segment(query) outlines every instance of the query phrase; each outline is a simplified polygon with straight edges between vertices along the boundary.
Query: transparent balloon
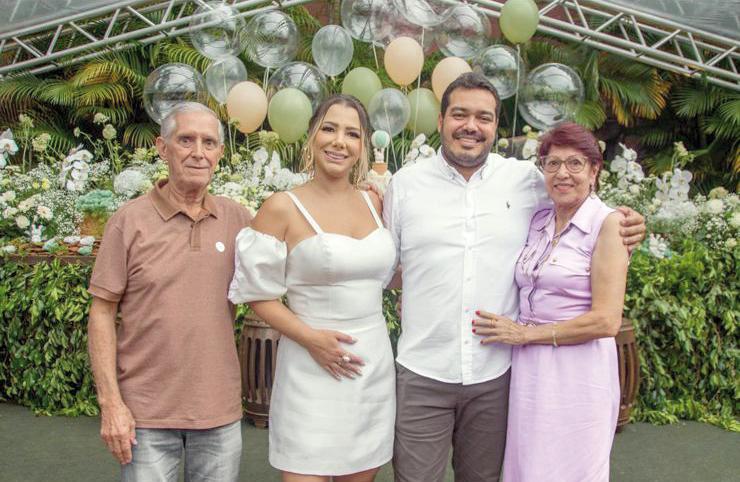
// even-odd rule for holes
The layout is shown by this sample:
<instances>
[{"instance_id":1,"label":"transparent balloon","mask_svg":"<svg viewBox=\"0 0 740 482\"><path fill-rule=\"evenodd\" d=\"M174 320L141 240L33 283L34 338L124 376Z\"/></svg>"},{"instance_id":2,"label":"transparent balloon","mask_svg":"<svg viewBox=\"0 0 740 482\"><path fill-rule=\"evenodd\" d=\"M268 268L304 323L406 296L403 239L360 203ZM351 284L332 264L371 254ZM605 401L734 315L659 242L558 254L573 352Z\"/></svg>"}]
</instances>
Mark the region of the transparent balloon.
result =
<instances>
[{"instance_id":1,"label":"transparent balloon","mask_svg":"<svg viewBox=\"0 0 740 482\"><path fill-rule=\"evenodd\" d=\"M434 39L436 44L444 55L449 57L472 58L488 45L491 32L490 18L469 5L461 4L454 8L452 16L444 23L435 28Z\"/></svg>"},{"instance_id":2,"label":"transparent balloon","mask_svg":"<svg viewBox=\"0 0 740 482\"><path fill-rule=\"evenodd\" d=\"M230 90L234 85L247 80L247 71L243 62L237 57L232 56L222 58L212 63L206 70L204 74L206 87L211 96L221 104L225 103Z\"/></svg>"},{"instance_id":3,"label":"transparent balloon","mask_svg":"<svg viewBox=\"0 0 740 482\"><path fill-rule=\"evenodd\" d=\"M410 118L410 105L408 99L399 89L387 88L378 92L371 100L368 109L368 113L372 127L377 130L383 130L394 136L401 132L408 122Z\"/></svg>"},{"instance_id":4,"label":"transparent balloon","mask_svg":"<svg viewBox=\"0 0 740 482\"><path fill-rule=\"evenodd\" d=\"M299 32L293 20L283 12L273 10L258 15L251 19L245 28L244 42L247 53L254 62L264 67L275 68L285 64L295 58L299 47Z\"/></svg>"},{"instance_id":5,"label":"transparent balloon","mask_svg":"<svg viewBox=\"0 0 740 482\"><path fill-rule=\"evenodd\" d=\"M143 90L143 101L145 109L153 121L159 124L173 107L180 103L188 101L203 103L207 102L208 94L203 77L192 67L185 64L174 63L163 65L156 69L147 77Z\"/></svg>"},{"instance_id":6,"label":"transparent balloon","mask_svg":"<svg viewBox=\"0 0 740 482\"><path fill-rule=\"evenodd\" d=\"M501 99L506 99L513 96L516 92L518 87L522 85L526 77L526 68L517 52L513 48L503 45L493 45L482 51L473 61L473 70L482 74L494 85ZM517 85L517 70L519 70L519 82Z\"/></svg>"},{"instance_id":7,"label":"transparent balloon","mask_svg":"<svg viewBox=\"0 0 740 482\"><path fill-rule=\"evenodd\" d=\"M519 111L526 122L537 129L545 130L560 122L571 119L584 100L584 89L582 81L576 72L571 68L561 64L550 63L542 65L531 71L521 89L519 100Z\"/></svg>"},{"instance_id":8,"label":"transparent balloon","mask_svg":"<svg viewBox=\"0 0 740 482\"><path fill-rule=\"evenodd\" d=\"M451 17L455 5L447 0L393 0L400 13L409 21L414 24L425 28L433 27L447 21Z\"/></svg>"},{"instance_id":9,"label":"transparent balloon","mask_svg":"<svg viewBox=\"0 0 740 482\"><path fill-rule=\"evenodd\" d=\"M214 59L238 54L242 50L241 37L244 26L244 20L237 16L237 11L231 7L219 1L213 1L200 6L194 13L189 26L196 29L190 32L191 41L195 49L205 56Z\"/></svg>"},{"instance_id":10,"label":"transparent balloon","mask_svg":"<svg viewBox=\"0 0 740 482\"><path fill-rule=\"evenodd\" d=\"M279 68L269 79L266 91L269 99L278 91L289 87L295 88L303 92L309 98L314 112L327 96L329 91L325 75L314 66L304 62L291 62Z\"/></svg>"},{"instance_id":11,"label":"transparent balloon","mask_svg":"<svg viewBox=\"0 0 740 482\"><path fill-rule=\"evenodd\" d=\"M377 26L382 24L388 20L389 5L392 0L342 0L340 11L342 25L346 28L352 37L360 41L379 44L375 37L374 31Z\"/></svg>"},{"instance_id":12,"label":"transparent balloon","mask_svg":"<svg viewBox=\"0 0 740 482\"><path fill-rule=\"evenodd\" d=\"M325 74L331 76L336 76L345 70L351 62L354 50L351 35L345 28L337 25L326 25L317 31L312 41L312 54L317 67Z\"/></svg>"},{"instance_id":13,"label":"transparent balloon","mask_svg":"<svg viewBox=\"0 0 740 482\"><path fill-rule=\"evenodd\" d=\"M421 44L425 54L430 54L435 49L434 36L432 29L426 29L407 20L399 11L396 5L391 0L387 0L385 4L379 10L372 23L372 32L375 43L384 47L399 37L409 37L414 39Z\"/></svg>"}]
</instances>

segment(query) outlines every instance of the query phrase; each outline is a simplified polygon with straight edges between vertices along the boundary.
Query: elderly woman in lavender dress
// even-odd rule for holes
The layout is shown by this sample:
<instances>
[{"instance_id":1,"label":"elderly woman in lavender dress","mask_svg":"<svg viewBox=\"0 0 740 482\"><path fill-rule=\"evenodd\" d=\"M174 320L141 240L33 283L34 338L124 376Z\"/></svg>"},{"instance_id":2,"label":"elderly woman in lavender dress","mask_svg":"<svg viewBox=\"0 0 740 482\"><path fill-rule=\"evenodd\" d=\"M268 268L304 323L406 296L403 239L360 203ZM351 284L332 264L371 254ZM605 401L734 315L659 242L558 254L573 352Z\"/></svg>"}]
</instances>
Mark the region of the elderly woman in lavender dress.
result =
<instances>
[{"instance_id":1,"label":"elderly woman in lavender dress","mask_svg":"<svg viewBox=\"0 0 740 482\"><path fill-rule=\"evenodd\" d=\"M474 322L474 330L484 337L481 343L504 343L513 345L507 440L504 465L504 482L589 482L608 481L610 452L617 420L620 396L615 338L621 322L629 255L619 234L619 224L622 214L608 207L595 194L599 172L603 163L597 141L589 131L575 124L567 123L556 127L545 135L540 146L540 163L553 207L538 212L533 216L526 245L520 255L516 269L516 281L520 289L520 313L517 321L484 312Z\"/></svg>"}]
</instances>

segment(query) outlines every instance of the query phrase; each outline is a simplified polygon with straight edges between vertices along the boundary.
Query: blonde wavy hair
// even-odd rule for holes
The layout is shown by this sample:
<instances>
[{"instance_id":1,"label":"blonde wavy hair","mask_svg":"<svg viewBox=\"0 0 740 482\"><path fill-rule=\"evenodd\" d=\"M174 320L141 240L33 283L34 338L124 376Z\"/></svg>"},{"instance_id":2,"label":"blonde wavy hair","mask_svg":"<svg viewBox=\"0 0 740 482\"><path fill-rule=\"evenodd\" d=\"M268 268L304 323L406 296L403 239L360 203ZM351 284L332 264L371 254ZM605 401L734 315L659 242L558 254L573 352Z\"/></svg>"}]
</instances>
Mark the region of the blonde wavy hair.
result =
<instances>
[{"instance_id":1,"label":"blonde wavy hair","mask_svg":"<svg viewBox=\"0 0 740 482\"><path fill-rule=\"evenodd\" d=\"M310 119L307 139L303 146L301 153L301 171L313 177L315 173L315 166L314 162L315 156L312 147L319 129L330 107L337 104L352 108L357 112L360 122L362 143L360 156L350 172L350 182L356 187L365 180L369 170L370 156L370 124L368 114L359 100L353 96L342 94L335 94L326 99L317 109Z\"/></svg>"}]
</instances>

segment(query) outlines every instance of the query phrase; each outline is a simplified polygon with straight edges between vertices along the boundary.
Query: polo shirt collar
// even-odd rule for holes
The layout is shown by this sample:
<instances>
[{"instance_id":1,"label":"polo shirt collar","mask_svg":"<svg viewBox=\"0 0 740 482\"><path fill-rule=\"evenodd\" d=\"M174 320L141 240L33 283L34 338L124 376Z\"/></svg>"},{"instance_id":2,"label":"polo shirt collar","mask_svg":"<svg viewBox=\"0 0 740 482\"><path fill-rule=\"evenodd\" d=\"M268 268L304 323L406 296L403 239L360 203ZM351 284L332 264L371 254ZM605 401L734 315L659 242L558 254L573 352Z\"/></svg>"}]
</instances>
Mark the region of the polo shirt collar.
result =
<instances>
[{"instance_id":1,"label":"polo shirt collar","mask_svg":"<svg viewBox=\"0 0 740 482\"><path fill-rule=\"evenodd\" d=\"M163 190L169 179L165 179L156 182L154 187L151 191L149 195L155 209L164 221L168 221L177 214L181 213L187 216L187 213L182 209L174 204L166 195ZM217 205L212 195L206 192L203 202L203 207L209 216L218 218Z\"/></svg>"},{"instance_id":2,"label":"polo shirt collar","mask_svg":"<svg viewBox=\"0 0 740 482\"><path fill-rule=\"evenodd\" d=\"M464 179L460 173L451 165L445 160L441 147L440 147L437 152L436 160L437 164L444 174L452 176L453 178L458 177L464 181ZM491 161L491 154L489 154L486 159L470 178L471 181L477 177L485 180L492 170Z\"/></svg>"}]
</instances>

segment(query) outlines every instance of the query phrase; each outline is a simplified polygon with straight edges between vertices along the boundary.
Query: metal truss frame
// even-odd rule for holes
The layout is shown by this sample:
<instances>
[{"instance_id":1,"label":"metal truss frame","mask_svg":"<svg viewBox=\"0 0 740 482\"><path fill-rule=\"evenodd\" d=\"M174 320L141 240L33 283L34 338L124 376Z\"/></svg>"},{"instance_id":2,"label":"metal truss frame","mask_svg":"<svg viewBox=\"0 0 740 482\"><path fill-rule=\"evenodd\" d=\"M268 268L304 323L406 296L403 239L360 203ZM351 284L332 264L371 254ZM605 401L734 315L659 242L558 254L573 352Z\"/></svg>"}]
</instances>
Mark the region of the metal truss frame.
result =
<instances>
[{"instance_id":1,"label":"metal truss frame","mask_svg":"<svg viewBox=\"0 0 740 482\"><path fill-rule=\"evenodd\" d=\"M600 0L550 0L541 7L538 31L559 38L630 58L663 69L691 77L705 78L708 82L740 92L740 41L718 35L648 13ZM123 0L112 4L0 35L0 78L21 73L44 73L91 58L103 51L125 48L133 42L148 44L167 38L190 33L189 25L194 15L187 13L204 4L204 0ZM272 9L309 3L310 0L286 0L280 1L258 0L232 0L231 4L239 13L239 17L247 17ZM499 17L504 1L468 0L489 16Z\"/></svg>"},{"instance_id":2,"label":"metal truss frame","mask_svg":"<svg viewBox=\"0 0 740 482\"><path fill-rule=\"evenodd\" d=\"M197 16L186 12L194 12L198 7L206 4L206 0L123 0L118 2L0 35L0 79L13 75L30 73L37 74L51 71L89 59L103 52L130 47L133 42L140 45L150 44L166 38L187 34L191 31L190 21ZM238 17L249 17L269 10L308 3L311 0L286 0L282 1L256 0L234 0L229 2L238 12ZM210 26L204 23L199 28Z\"/></svg>"},{"instance_id":3,"label":"metal truss frame","mask_svg":"<svg viewBox=\"0 0 740 482\"><path fill-rule=\"evenodd\" d=\"M708 82L740 92L740 75L737 70L740 65L740 41L718 35L648 13L600 0L552 0L540 7L540 22L537 31L559 38L630 58L663 69L690 77L705 78ZM489 0L473 0L488 16L499 17L503 3Z\"/></svg>"}]
</instances>

